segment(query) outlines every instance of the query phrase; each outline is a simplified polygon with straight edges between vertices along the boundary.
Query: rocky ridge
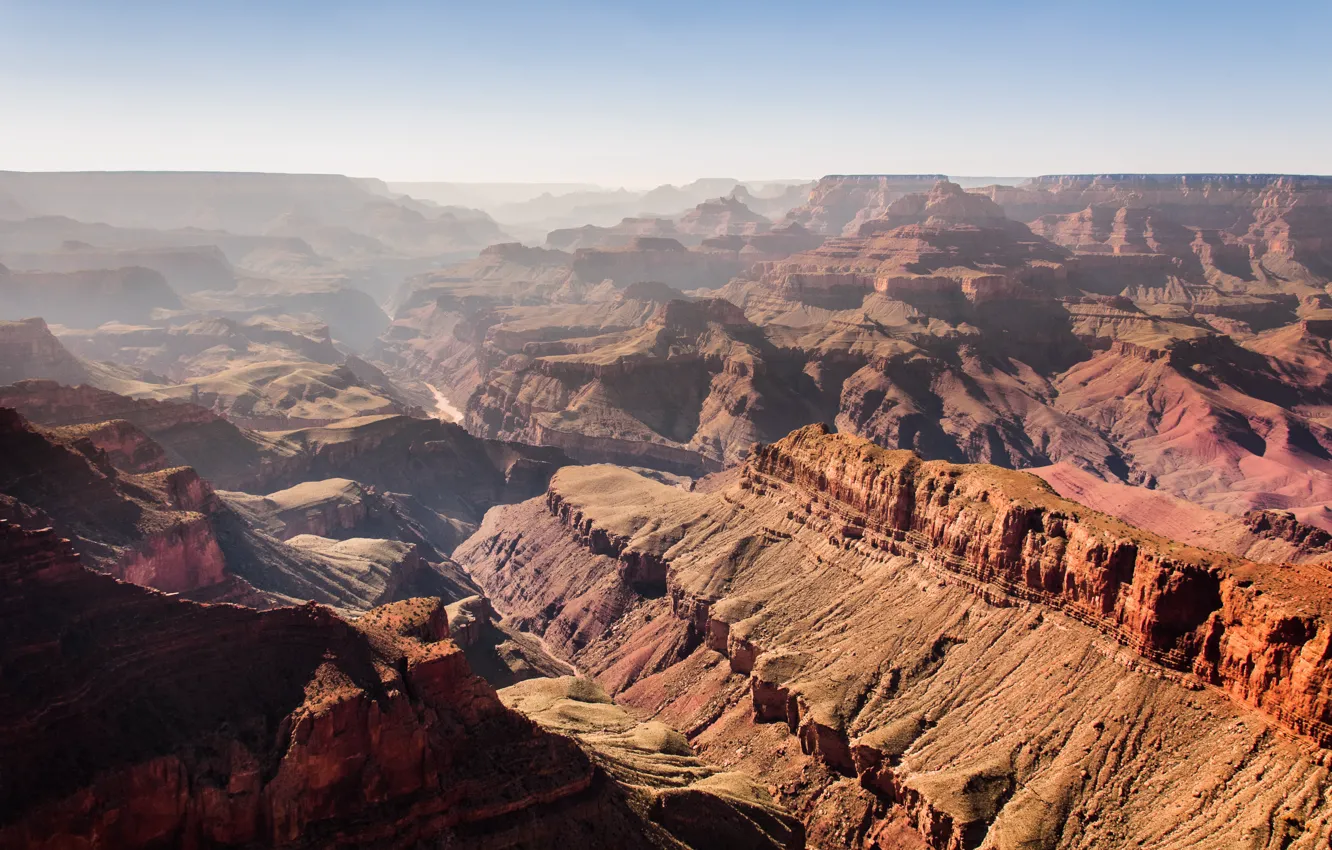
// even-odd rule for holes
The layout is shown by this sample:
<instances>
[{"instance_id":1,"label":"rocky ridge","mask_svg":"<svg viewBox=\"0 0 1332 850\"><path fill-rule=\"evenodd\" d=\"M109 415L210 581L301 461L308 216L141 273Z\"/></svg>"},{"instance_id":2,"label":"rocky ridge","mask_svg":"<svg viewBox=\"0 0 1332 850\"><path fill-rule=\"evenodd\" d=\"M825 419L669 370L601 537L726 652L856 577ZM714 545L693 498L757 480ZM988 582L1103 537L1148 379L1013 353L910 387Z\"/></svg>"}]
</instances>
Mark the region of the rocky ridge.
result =
<instances>
[{"instance_id":1,"label":"rocky ridge","mask_svg":"<svg viewBox=\"0 0 1332 850\"><path fill-rule=\"evenodd\" d=\"M593 843L627 847L717 846L694 823L637 801L637 791L613 782L571 739L549 734L502 704L491 687L468 670L438 600L414 599L379 608L348 624L317 604L264 612L181 601L89 572L50 530L26 530L9 522L0 525L0 601L5 677L0 696L6 769L0 785L0 844L55 848L76 841L111 849L154 845L412 847L425 840L475 847L536 846L576 832ZM697 789L722 809L739 804ZM801 846L761 840L751 846Z\"/></svg>"},{"instance_id":2,"label":"rocky ridge","mask_svg":"<svg viewBox=\"0 0 1332 850\"><path fill-rule=\"evenodd\" d=\"M509 614L606 686L621 703L680 727L703 755L770 777L782 799L805 820L814 846L1032 846L1122 846L1145 840L1167 846L1186 833L1222 848L1236 841L1313 847L1327 839L1332 788L1327 785L1329 607L1332 579L1325 566L1266 566L1174 543L1059 498L1036 478L1006 470L922 462L909 452L888 452L856 439L807 428L761 450L739 471L694 494L605 467L570 468L557 475L545 500L495 511L456 556ZM1250 815L1236 820L1227 812L1241 798ZM1277 812L1300 809L1299 826Z\"/></svg>"}]
</instances>

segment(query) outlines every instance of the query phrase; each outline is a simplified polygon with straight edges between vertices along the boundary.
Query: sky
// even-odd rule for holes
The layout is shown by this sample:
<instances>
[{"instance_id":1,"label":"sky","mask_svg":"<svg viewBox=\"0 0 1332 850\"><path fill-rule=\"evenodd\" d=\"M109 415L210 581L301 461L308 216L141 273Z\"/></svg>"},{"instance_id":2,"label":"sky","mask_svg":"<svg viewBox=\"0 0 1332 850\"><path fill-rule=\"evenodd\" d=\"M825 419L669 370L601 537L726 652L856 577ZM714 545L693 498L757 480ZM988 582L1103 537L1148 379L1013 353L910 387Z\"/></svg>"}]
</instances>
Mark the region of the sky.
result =
<instances>
[{"instance_id":1,"label":"sky","mask_svg":"<svg viewBox=\"0 0 1332 850\"><path fill-rule=\"evenodd\" d=\"M830 173L943 173L958 175L1030 176L1043 173L1225 171L1332 174L1332 1L1077 0L808 2L730 0L437 2L44 0L0 0L0 170L203 170L343 173L398 181L581 182L640 188L701 177L804 178Z\"/></svg>"}]
</instances>

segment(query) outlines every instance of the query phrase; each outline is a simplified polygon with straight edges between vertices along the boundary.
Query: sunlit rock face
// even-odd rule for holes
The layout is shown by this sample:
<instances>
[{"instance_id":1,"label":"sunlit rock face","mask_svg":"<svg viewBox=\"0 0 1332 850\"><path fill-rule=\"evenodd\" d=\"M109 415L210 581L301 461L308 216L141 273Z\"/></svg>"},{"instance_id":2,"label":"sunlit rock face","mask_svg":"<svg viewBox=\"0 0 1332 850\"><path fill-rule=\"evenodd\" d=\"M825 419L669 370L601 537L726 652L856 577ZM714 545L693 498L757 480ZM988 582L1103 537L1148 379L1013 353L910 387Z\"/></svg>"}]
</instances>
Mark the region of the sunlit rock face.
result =
<instances>
[{"instance_id":1,"label":"sunlit rock face","mask_svg":"<svg viewBox=\"0 0 1332 850\"><path fill-rule=\"evenodd\" d=\"M1042 846L1128 846L1196 826L1189 839L1222 848L1262 833L1273 814L1293 805L1314 814L1281 834L1292 846L1315 847L1328 839L1328 640L1332 638L1332 582L1324 565L1266 565L1177 543L1061 498L1035 476L989 466L931 462L812 426L758 450L745 465L691 492L609 466L571 467L556 474L546 498L496 510L456 555L504 610L597 680L620 701L681 728L703 756L765 776L819 844L885 847ZM1242 798L1247 815L1236 819L1232 807Z\"/></svg>"}]
</instances>

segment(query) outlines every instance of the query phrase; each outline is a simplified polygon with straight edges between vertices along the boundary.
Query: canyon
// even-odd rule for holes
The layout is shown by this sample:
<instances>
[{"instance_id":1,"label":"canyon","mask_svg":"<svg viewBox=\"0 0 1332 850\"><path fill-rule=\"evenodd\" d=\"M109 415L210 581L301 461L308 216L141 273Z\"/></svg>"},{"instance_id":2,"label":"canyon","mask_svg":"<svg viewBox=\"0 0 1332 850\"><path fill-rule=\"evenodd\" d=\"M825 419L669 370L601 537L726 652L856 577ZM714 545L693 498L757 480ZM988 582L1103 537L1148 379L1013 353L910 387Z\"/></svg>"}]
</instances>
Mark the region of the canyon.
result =
<instances>
[{"instance_id":1,"label":"canyon","mask_svg":"<svg viewBox=\"0 0 1332 850\"><path fill-rule=\"evenodd\" d=\"M421 840L456 841L481 848L543 843L574 830L607 847L686 847L698 824L652 801L651 791L619 784L570 738L549 733L506 706L464 661L438 599L414 599L375 609L349 624L316 604L257 612L234 606L197 605L91 573L50 529L28 530L7 520L0 528L0 607L4 612L3 744L7 767L0 789L0 840L8 846L62 847L76 841L87 846L331 846L413 847ZM750 846L783 847L762 828L781 817L746 818L763 804L715 793L700 781L684 789L748 825Z\"/></svg>"},{"instance_id":2,"label":"canyon","mask_svg":"<svg viewBox=\"0 0 1332 850\"><path fill-rule=\"evenodd\" d=\"M1332 838L1332 177L1291 175L1050 175L1007 186L934 174L830 175L816 181L705 180L646 191L581 189L524 199L516 186L463 189L337 175L0 174L0 762L0 846L67 847L603 847L906 850L992 848L1323 848Z\"/></svg>"},{"instance_id":3,"label":"canyon","mask_svg":"<svg viewBox=\"0 0 1332 850\"><path fill-rule=\"evenodd\" d=\"M685 280L669 276L651 258L668 236L633 236L625 247L564 252L500 245L470 264L414 280L403 291L375 355L394 376L425 376L477 435L560 447L577 460L649 466L673 473L703 474L742 461L753 442L775 440L812 421L929 457L1029 469L1069 463L1107 481L1156 489L1232 516L1263 509L1289 510L1319 523L1328 502L1326 409L1328 274L1318 228L1331 198L1326 179L1220 175L1182 178L1131 176L1043 179L1018 187L963 188L936 177L826 177L787 219L815 242L772 243L720 287L700 271ZM576 258L600 251L645 265L589 271ZM760 234L713 237L674 256L710 252L709 243L773 236L777 227ZM830 224L819 224L830 209L843 209ZM831 235L813 236L806 221Z\"/></svg>"}]
</instances>

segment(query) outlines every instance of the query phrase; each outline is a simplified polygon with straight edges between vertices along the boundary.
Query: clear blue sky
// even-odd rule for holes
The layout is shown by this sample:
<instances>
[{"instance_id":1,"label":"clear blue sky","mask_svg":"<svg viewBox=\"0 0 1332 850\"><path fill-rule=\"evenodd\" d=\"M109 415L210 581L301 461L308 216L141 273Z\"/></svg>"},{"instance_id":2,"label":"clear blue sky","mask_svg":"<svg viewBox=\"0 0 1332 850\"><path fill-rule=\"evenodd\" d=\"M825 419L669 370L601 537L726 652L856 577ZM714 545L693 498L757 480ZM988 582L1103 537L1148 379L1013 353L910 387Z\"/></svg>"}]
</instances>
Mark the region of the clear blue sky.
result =
<instances>
[{"instance_id":1,"label":"clear blue sky","mask_svg":"<svg viewBox=\"0 0 1332 850\"><path fill-rule=\"evenodd\" d=\"M281 2L0 0L0 169L199 169L337 172L399 180L570 181L646 186L704 176L801 177L833 172L934 172L1002 176L1074 171L1271 171L1332 173L1332 0L1246 2L1181 0L853 2L603 2Z\"/></svg>"}]
</instances>

